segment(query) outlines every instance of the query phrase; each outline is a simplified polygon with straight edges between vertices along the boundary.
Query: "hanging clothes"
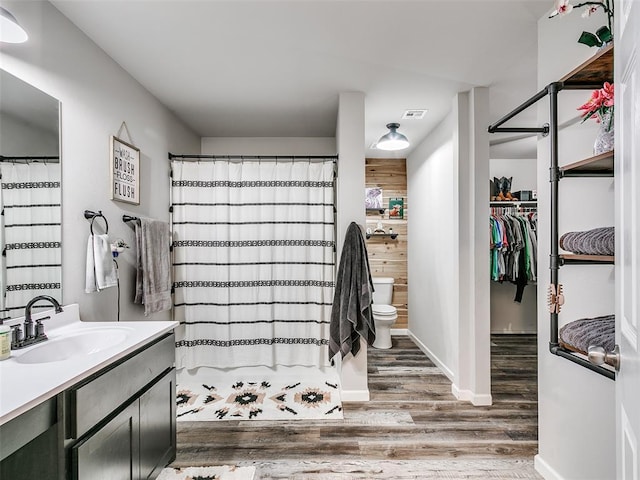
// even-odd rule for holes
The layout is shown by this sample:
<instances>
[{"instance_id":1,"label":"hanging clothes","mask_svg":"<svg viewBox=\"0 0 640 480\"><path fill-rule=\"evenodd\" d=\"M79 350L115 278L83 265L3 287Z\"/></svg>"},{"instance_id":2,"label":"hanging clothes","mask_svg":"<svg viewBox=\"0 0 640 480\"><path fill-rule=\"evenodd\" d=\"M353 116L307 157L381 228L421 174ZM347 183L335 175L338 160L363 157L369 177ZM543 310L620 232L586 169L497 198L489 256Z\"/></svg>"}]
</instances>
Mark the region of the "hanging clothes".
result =
<instances>
[{"instance_id":1,"label":"hanging clothes","mask_svg":"<svg viewBox=\"0 0 640 480\"><path fill-rule=\"evenodd\" d=\"M532 211L528 212L517 211L515 207L499 207L493 209L489 218L490 234L490 244L491 280L498 282L508 281L517 285L514 301L521 303L525 286L530 282L535 282L537 278L537 213Z\"/></svg>"}]
</instances>

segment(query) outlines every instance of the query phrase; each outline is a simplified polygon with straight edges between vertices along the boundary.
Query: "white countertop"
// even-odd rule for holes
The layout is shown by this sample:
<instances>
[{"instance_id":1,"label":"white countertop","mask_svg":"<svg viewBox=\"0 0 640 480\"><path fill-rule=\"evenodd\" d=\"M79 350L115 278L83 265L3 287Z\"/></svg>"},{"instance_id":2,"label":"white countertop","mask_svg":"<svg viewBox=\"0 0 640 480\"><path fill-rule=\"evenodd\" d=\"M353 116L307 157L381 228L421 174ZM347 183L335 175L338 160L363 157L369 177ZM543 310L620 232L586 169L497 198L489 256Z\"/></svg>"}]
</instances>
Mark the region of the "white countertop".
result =
<instances>
[{"instance_id":1,"label":"white countertop","mask_svg":"<svg viewBox=\"0 0 640 480\"><path fill-rule=\"evenodd\" d=\"M10 358L0 362L0 426L44 401L51 398L115 361L126 356L149 342L176 328L179 324L173 321L80 322L78 304L63 306L64 312L56 315L53 310L32 315L34 319L51 316L44 324L48 340L20 350L12 350ZM124 339L117 344L92 353L73 355L66 359L41 363L24 364L19 361L19 357L32 350L56 340L94 330L99 333L114 327L125 334ZM22 323L22 318L4 322L8 325Z\"/></svg>"}]
</instances>

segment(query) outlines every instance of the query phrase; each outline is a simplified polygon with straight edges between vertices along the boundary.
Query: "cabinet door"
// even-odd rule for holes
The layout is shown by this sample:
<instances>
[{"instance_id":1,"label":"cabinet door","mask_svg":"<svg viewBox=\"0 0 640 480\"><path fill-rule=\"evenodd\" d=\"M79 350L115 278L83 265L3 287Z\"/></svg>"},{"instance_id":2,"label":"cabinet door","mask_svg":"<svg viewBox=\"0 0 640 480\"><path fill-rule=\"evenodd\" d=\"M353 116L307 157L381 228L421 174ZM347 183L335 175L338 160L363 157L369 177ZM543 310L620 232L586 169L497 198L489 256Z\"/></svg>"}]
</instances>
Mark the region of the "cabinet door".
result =
<instances>
[{"instance_id":1,"label":"cabinet door","mask_svg":"<svg viewBox=\"0 0 640 480\"><path fill-rule=\"evenodd\" d=\"M139 402L136 400L100 429L72 447L72 479L77 480L136 480L140 479L139 470Z\"/></svg>"},{"instance_id":2,"label":"cabinet door","mask_svg":"<svg viewBox=\"0 0 640 480\"><path fill-rule=\"evenodd\" d=\"M140 398L140 473L142 479L155 478L162 468L175 459L176 451L176 372L174 367L147 391Z\"/></svg>"}]
</instances>

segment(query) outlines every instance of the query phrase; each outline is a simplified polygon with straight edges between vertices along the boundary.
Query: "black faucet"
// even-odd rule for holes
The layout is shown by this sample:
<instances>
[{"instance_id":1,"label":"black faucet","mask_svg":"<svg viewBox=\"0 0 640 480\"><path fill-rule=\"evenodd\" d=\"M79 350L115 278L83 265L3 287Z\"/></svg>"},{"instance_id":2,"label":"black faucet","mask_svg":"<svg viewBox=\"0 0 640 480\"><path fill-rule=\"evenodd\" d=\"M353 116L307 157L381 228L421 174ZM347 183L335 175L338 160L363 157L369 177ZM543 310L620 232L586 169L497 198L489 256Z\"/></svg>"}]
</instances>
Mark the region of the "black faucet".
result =
<instances>
[{"instance_id":1,"label":"black faucet","mask_svg":"<svg viewBox=\"0 0 640 480\"><path fill-rule=\"evenodd\" d=\"M63 312L63 309L57 300L51 296L43 295L35 297L27 303L25 310L24 333L24 338L15 342L19 344L14 346L17 348L23 347L48 339L44 331L44 327L41 322L49 317L38 319L37 318L35 326L32 317L31 310L34 304L40 301L48 301L55 308L55 312L59 313Z\"/></svg>"}]
</instances>

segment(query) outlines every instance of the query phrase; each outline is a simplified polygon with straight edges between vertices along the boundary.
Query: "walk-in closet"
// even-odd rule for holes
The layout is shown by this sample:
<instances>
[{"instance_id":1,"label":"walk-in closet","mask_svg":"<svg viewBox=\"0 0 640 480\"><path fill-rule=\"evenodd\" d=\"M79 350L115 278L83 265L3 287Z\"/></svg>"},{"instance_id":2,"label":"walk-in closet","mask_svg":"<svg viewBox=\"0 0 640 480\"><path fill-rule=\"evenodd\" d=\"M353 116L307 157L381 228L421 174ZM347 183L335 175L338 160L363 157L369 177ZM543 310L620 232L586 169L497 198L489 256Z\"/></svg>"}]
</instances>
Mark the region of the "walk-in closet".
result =
<instances>
[{"instance_id":1,"label":"walk-in closet","mask_svg":"<svg viewBox=\"0 0 640 480\"><path fill-rule=\"evenodd\" d=\"M512 159L501 159L495 158L490 160L490 190L491 194L489 213L490 238L488 246L491 264L490 274L491 278L490 290L491 334L536 334L537 319L536 266L537 260L537 207L536 158Z\"/></svg>"}]
</instances>

